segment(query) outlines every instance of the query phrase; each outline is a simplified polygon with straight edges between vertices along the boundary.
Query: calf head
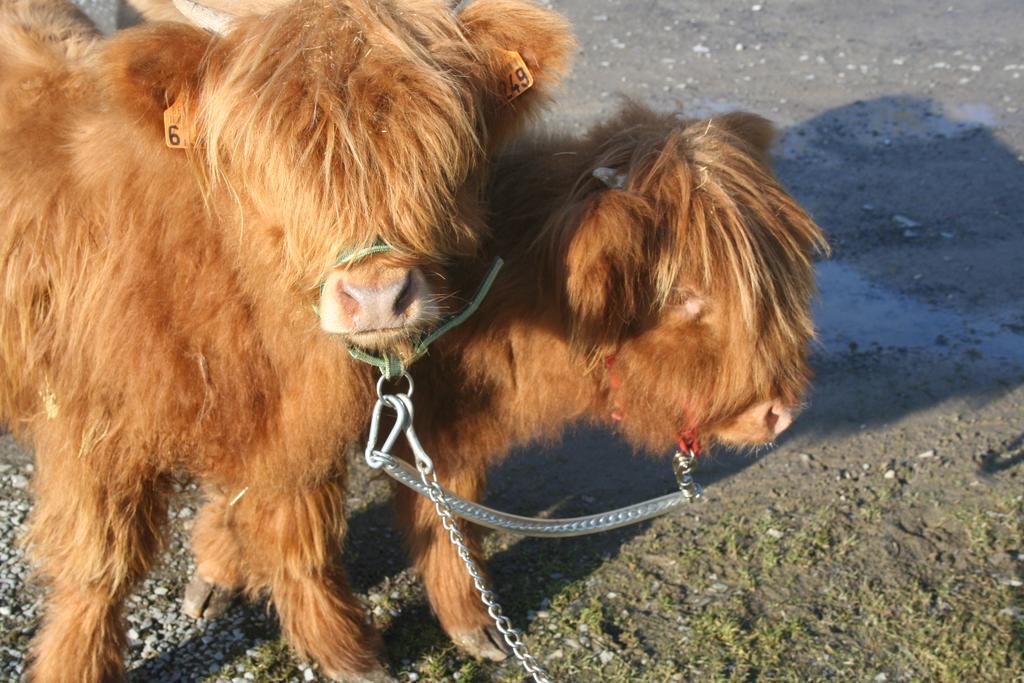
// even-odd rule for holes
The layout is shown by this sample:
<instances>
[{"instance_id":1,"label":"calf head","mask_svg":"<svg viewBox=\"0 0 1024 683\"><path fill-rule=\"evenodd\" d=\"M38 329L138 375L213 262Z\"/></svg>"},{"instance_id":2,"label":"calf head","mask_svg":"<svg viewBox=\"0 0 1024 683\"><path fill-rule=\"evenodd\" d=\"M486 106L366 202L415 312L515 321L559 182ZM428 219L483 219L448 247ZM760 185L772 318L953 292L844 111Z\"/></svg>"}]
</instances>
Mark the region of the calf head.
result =
<instances>
[{"instance_id":1,"label":"calf head","mask_svg":"<svg viewBox=\"0 0 1024 683\"><path fill-rule=\"evenodd\" d=\"M816 224L779 185L766 164L773 132L769 122L750 114L733 114L701 120L686 120L629 106L618 120L595 131L588 142L594 161L575 188L573 198L551 224L567 226L553 253L564 273L564 306L571 323L574 344L597 364L609 365L609 401L625 435L636 444L660 451L686 433L741 446L770 442L791 423L809 381L808 346L814 335L809 306L814 289L812 254L827 247Z\"/></svg>"},{"instance_id":2,"label":"calf head","mask_svg":"<svg viewBox=\"0 0 1024 683\"><path fill-rule=\"evenodd\" d=\"M454 298L444 288L443 268L477 253L484 231L479 200L487 158L530 112L535 111L566 68L574 44L566 23L555 13L522 0L479 0L460 12L442 0L259 0L259 5L220 0L201 6L187 0L175 0L175 6L202 28L179 23L151 24L112 40L105 52L111 83L133 122L143 121L155 144L162 144L161 116L176 101L196 146L183 152L162 149L158 163L190 164L190 169L173 171L185 181L194 179L203 190L208 220L216 221L254 295L306 313L319 303L322 329L368 346L390 346L436 320ZM510 50L524 56L536 86L513 100L508 97ZM382 254L372 247L380 242L390 247Z\"/></svg>"}]
</instances>

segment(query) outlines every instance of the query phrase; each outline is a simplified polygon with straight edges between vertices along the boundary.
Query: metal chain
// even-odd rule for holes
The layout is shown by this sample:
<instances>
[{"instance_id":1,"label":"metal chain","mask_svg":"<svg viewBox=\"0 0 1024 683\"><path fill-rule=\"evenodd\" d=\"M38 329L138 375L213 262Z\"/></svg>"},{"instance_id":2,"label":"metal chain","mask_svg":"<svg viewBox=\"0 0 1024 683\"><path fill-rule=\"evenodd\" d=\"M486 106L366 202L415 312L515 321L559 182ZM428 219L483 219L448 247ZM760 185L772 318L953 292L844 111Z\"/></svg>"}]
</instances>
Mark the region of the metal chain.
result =
<instances>
[{"instance_id":1,"label":"metal chain","mask_svg":"<svg viewBox=\"0 0 1024 683\"><path fill-rule=\"evenodd\" d=\"M368 463L373 467L381 467L383 463L382 457L391 457L389 452L399 433L404 432L413 450L417 470L451 543L457 550L491 619L523 669L530 675L535 683L553 683L547 672L528 650L521 631L515 628L503 611L495 593L488 587L487 582L474 559L456 520L444 490L439 483L432 460L421 447L413 429L412 380L406 375L409 385L409 393L394 395L382 394L383 382L378 382L378 400L372 415L369 437L365 455ZM389 406L396 411L396 423L381 449L376 448L381 411L384 406Z\"/></svg>"},{"instance_id":2,"label":"metal chain","mask_svg":"<svg viewBox=\"0 0 1024 683\"><path fill-rule=\"evenodd\" d=\"M448 533L450 542L454 545L468 572L480 597L496 627L522 667L536 683L553 683L548 673L528 650L520 631L514 627L508 617L504 615L495 593L489 588L474 559L449 505L431 465L417 460L417 466L424 484L429 487L431 500L444 528Z\"/></svg>"},{"instance_id":3,"label":"metal chain","mask_svg":"<svg viewBox=\"0 0 1024 683\"><path fill-rule=\"evenodd\" d=\"M672 509L683 501L691 501L701 496L702 489L692 476L697 455L692 448L675 452L672 465L680 488L680 493L663 497L599 515L565 520L547 520L517 517L468 502L445 490L438 480L432 460L423 448L414 430L412 396L415 387L410 376L403 374L408 383L407 392L402 394L384 394L385 376L377 382L378 401L373 409L365 454L366 461L372 468L382 469L398 481L430 499L451 543L457 550L491 619L523 669L538 683L552 683L548 673L528 650L521 631L513 627L474 559L456 519L456 514L482 525L526 535L566 536L599 532L657 516ZM407 464L391 455L391 449L403 433L412 451L420 482L416 482L415 476ZM377 445L383 407L389 407L396 412L396 422L381 446Z\"/></svg>"}]
</instances>

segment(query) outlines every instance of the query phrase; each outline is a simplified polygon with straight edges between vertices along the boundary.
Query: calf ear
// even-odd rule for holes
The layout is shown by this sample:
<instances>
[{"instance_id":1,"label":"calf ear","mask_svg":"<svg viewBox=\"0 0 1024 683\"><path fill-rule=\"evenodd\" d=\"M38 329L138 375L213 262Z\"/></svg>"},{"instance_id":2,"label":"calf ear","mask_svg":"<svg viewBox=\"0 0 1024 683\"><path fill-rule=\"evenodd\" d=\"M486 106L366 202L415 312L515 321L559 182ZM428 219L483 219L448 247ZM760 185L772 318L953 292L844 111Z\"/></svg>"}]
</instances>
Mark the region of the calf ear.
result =
<instances>
[{"instance_id":1,"label":"calf ear","mask_svg":"<svg viewBox=\"0 0 1024 683\"><path fill-rule=\"evenodd\" d=\"M746 147L746 151L767 166L769 161L769 153L777 135L774 125L766 119L757 115L744 112L733 112L714 118L714 123L731 133Z\"/></svg>"},{"instance_id":2,"label":"calf ear","mask_svg":"<svg viewBox=\"0 0 1024 683\"><path fill-rule=\"evenodd\" d=\"M191 98L197 93L200 81L201 66L211 38L209 34L189 25L168 23L146 26L121 32L107 42L102 52L104 79L113 101L126 115L128 120L139 125L156 139L162 139L164 135L163 112L180 97Z\"/></svg>"},{"instance_id":3,"label":"calf ear","mask_svg":"<svg viewBox=\"0 0 1024 683\"><path fill-rule=\"evenodd\" d=\"M647 231L645 227L650 223L650 207L639 195L612 188L599 193L580 211L580 219L565 251L566 285L566 302L572 326L574 342L588 352L606 353L617 347L624 334L637 324L651 305L652 291L649 276L649 268L645 261Z\"/></svg>"},{"instance_id":4,"label":"calf ear","mask_svg":"<svg viewBox=\"0 0 1024 683\"><path fill-rule=\"evenodd\" d=\"M478 51L483 67L482 77L489 96L484 104L492 149L509 139L531 114L536 114L549 99L551 91L568 71L576 43L568 23L559 13L524 0L477 0L459 13L469 41ZM517 82L514 67L510 68L509 51L519 52L533 79L533 86L510 99L509 91Z\"/></svg>"}]
</instances>

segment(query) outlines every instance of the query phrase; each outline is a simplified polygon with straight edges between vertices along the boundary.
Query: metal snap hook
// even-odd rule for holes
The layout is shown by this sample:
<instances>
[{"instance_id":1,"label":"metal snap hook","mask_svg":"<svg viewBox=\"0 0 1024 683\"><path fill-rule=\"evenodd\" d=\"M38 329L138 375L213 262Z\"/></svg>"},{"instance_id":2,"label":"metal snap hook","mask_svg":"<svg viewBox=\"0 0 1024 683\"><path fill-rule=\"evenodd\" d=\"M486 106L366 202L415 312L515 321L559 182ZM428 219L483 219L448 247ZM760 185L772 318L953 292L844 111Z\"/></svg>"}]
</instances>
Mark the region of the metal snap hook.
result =
<instances>
[{"instance_id":1,"label":"metal snap hook","mask_svg":"<svg viewBox=\"0 0 1024 683\"><path fill-rule=\"evenodd\" d=\"M412 418L406 402L393 395L385 395L377 401L373 408L364 457L368 465L377 470L386 464L392 448L398 439L412 423ZM377 447L381 416L385 406L395 411L396 415L395 422L380 448Z\"/></svg>"},{"instance_id":2,"label":"metal snap hook","mask_svg":"<svg viewBox=\"0 0 1024 683\"><path fill-rule=\"evenodd\" d=\"M677 480L680 490L686 498L693 499L698 498L702 495L703 489L693 476L693 472L697 455L694 450L688 448L685 452L682 450L677 450L673 458L673 470Z\"/></svg>"}]
</instances>

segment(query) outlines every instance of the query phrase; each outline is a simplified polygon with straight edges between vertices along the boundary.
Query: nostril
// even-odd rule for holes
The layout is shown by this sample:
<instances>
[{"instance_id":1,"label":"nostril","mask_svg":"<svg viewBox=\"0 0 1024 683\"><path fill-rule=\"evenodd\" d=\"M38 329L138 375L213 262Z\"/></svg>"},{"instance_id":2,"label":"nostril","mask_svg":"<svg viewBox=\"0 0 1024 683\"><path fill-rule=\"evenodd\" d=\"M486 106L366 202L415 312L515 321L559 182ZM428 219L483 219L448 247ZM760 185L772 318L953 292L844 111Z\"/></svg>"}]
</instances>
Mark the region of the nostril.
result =
<instances>
[{"instance_id":1,"label":"nostril","mask_svg":"<svg viewBox=\"0 0 1024 683\"><path fill-rule=\"evenodd\" d=\"M402 287L394 301L393 308L393 312L397 315L403 315L406 310L412 305L415 295L415 284L412 271L408 271L406 275Z\"/></svg>"}]
</instances>

